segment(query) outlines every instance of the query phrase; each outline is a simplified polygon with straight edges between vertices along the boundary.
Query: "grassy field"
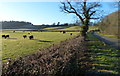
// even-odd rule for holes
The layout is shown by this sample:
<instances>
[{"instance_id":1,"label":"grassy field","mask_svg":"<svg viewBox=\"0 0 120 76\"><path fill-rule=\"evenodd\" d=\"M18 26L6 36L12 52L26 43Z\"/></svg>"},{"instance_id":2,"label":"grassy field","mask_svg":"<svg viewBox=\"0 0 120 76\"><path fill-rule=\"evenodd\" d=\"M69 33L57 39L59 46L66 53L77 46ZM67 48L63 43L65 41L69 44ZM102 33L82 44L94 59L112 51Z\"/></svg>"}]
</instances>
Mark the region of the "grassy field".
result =
<instances>
[{"instance_id":1,"label":"grassy field","mask_svg":"<svg viewBox=\"0 0 120 76\"><path fill-rule=\"evenodd\" d=\"M10 36L10 38L8 39L1 39L3 43L2 46L2 56L4 57L2 57L4 61L11 59L13 59L20 56L24 56L35 52L36 51L40 49L49 47L50 45L60 43L58 42L63 41L69 38L71 38L77 35L78 34L80 33L78 32L73 32L73 34L71 37L70 33L72 32L68 32L65 34L63 34L59 32L33 32L30 34L34 35L35 40L34 38L34 40L25 39L21 36L25 35L30 36L28 35L29 31L24 31L26 32L20 31L19 30L33 30L31 29L3 29L2 32L3 30L2 34L9 34ZM80 30L80 26L60 26L58 27L47 27L42 29L44 30L48 30L48 31L52 30L53 31L58 30L56 31L71 30ZM90 29L94 29L97 27L90 27ZM14 34L13 31L13 30L17 30Z\"/></svg>"},{"instance_id":2,"label":"grassy field","mask_svg":"<svg viewBox=\"0 0 120 76\"><path fill-rule=\"evenodd\" d=\"M90 26L89 28L89 32L91 30L95 30L100 28L97 26Z\"/></svg>"},{"instance_id":3,"label":"grassy field","mask_svg":"<svg viewBox=\"0 0 120 76\"><path fill-rule=\"evenodd\" d=\"M63 31L72 30L70 31L80 30L80 26L58 26L50 27L51 26L47 27L42 28L42 27L39 29L20 29L22 28L18 29L5 29L2 31L14 31L15 30L19 31L22 30L20 31L27 30L40 30L53 31Z\"/></svg>"},{"instance_id":4,"label":"grassy field","mask_svg":"<svg viewBox=\"0 0 120 76\"><path fill-rule=\"evenodd\" d=\"M104 76L106 74L109 76L118 76L119 73L120 75L120 67L118 66L120 66L119 62L120 64L119 58L120 60L120 54L119 52L120 50L117 50L113 48L109 45L108 45L103 42L102 42L95 37L90 33L88 35L88 39L91 41L87 42L90 44L89 49L91 57L91 59L93 62L92 61L93 65L92 72L94 72L99 76Z\"/></svg>"},{"instance_id":5,"label":"grassy field","mask_svg":"<svg viewBox=\"0 0 120 76\"><path fill-rule=\"evenodd\" d=\"M21 36L25 35L30 36L28 35L29 31L24 32L22 31L16 31L14 34L13 31L3 31L2 35L3 34L9 34L10 36L10 38L8 39L1 39L3 43L2 46L3 60L4 60L3 62L7 61L7 60L16 58L20 56L25 56L29 54L35 53L36 52L40 49L46 48L53 44L59 44L61 40L62 41L63 41L69 38L71 38L79 34L79 32L73 32L72 31L73 35L70 35L71 32L68 32L64 34L59 32L31 32L31 35L34 35L34 39L33 40L27 39L29 38L25 39ZM89 47L88 51L90 56L90 63L92 63L92 67L91 70L88 71L88 75L90 73L92 73L98 76L102 76L106 75L111 76L118 76L116 75L120 74L120 64L119 58L120 60L120 54L119 52L120 50L117 50L113 48L109 45L108 45L103 42L102 42L95 37L90 33L88 33L88 43ZM77 27L79 26L75 26L71 27L49 27L45 29L48 30L63 30L61 29L68 30L72 30L81 29ZM97 27L92 27L94 26L90 27L90 30L97 29Z\"/></svg>"},{"instance_id":6,"label":"grassy field","mask_svg":"<svg viewBox=\"0 0 120 76\"><path fill-rule=\"evenodd\" d=\"M57 27L53 26L55 27L47 27L42 30L50 30L48 31L53 30L57 30L62 29L69 28L69 26L55 26Z\"/></svg>"},{"instance_id":7,"label":"grassy field","mask_svg":"<svg viewBox=\"0 0 120 76\"><path fill-rule=\"evenodd\" d=\"M70 30L74 31L77 30L81 30L81 26L61 26L57 27L50 27L42 29L44 30L48 30L61 31L65 31ZM91 26L90 25L89 30L94 30L98 29L98 26Z\"/></svg>"},{"instance_id":8,"label":"grassy field","mask_svg":"<svg viewBox=\"0 0 120 76\"><path fill-rule=\"evenodd\" d=\"M59 29L60 31L69 30L74 30L72 31L76 30L80 30L81 29L80 26L74 26L70 27L61 29Z\"/></svg>"},{"instance_id":9,"label":"grassy field","mask_svg":"<svg viewBox=\"0 0 120 76\"><path fill-rule=\"evenodd\" d=\"M29 38L25 39L21 36L25 35L29 36L28 33L29 32L18 31L17 30L14 34L13 31L5 31L3 32L1 33L4 34L9 34L10 36L10 38L8 39L4 39L3 37L2 41L3 45L2 43L2 51L3 49L2 54L3 57L2 57L4 61L11 59L13 59L20 56L24 56L35 52L40 49L49 47L49 46L53 44L57 44L61 41L63 41L69 38L71 38L79 34L79 32L73 32L73 35L70 35L70 31L69 33L62 34L64 33L56 32L33 32L30 34L34 36L34 39L33 40L27 39Z\"/></svg>"}]
</instances>

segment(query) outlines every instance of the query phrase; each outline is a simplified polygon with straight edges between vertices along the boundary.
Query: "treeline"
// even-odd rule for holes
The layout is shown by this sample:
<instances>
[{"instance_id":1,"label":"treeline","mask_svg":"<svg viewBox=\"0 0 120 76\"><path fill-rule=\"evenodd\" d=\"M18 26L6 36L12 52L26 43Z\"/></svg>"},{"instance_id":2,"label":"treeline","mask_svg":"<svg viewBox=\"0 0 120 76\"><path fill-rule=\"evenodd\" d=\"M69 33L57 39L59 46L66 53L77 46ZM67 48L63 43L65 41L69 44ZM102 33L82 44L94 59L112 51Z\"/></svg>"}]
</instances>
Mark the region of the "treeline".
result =
<instances>
[{"instance_id":1,"label":"treeline","mask_svg":"<svg viewBox=\"0 0 120 76\"><path fill-rule=\"evenodd\" d=\"M120 17L119 14L120 16L120 10L115 12L114 12L103 18L101 22L98 23L100 29L102 33L111 35L115 35L120 38L119 31L120 26L119 28Z\"/></svg>"},{"instance_id":2,"label":"treeline","mask_svg":"<svg viewBox=\"0 0 120 76\"><path fill-rule=\"evenodd\" d=\"M1 24L2 22L2 27L16 27L24 25L34 25L32 23L23 21L2 21Z\"/></svg>"},{"instance_id":3,"label":"treeline","mask_svg":"<svg viewBox=\"0 0 120 76\"><path fill-rule=\"evenodd\" d=\"M52 27L61 26L74 26L78 25L74 23L72 24L67 23L61 24L54 24L56 23L53 24L49 25L51 24L47 24L37 25L40 26L48 26Z\"/></svg>"}]
</instances>

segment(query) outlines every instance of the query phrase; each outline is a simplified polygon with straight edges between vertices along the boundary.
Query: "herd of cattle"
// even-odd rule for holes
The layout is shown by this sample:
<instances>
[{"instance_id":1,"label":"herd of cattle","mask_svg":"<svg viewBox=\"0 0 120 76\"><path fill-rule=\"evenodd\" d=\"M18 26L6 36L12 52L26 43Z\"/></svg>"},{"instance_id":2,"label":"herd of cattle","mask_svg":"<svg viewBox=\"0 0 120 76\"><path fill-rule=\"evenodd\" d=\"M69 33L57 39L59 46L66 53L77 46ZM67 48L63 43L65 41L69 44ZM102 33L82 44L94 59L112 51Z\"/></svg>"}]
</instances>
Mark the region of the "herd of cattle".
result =
<instances>
[{"instance_id":1,"label":"herd of cattle","mask_svg":"<svg viewBox=\"0 0 120 76\"><path fill-rule=\"evenodd\" d=\"M8 36L10 35L2 35L2 38L6 38L5 39L10 37Z\"/></svg>"},{"instance_id":2,"label":"herd of cattle","mask_svg":"<svg viewBox=\"0 0 120 76\"><path fill-rule=\"evenodd\" d=\"M28 35L23 35L23 37L24 39L28 37L30 40L34 39L34 36L33 35L27 36ZM10 37L10 35L2 35L2 38L6 39ZM67 31L60 31L60 33L63 32L63 34L67 33L65 32ZM30 33L29 33L27 34L32 34ZM69 34L72 35L72 33ZM15 32L14 30L13 32Z\"/></svg>"},{"instance_id":3,"label":"herd of cattle","mask_svg":"<svg viewBox=\"0 0 120 76\"><path fill-rule=\"evenodd\" d=\"M1 35L3 36L1 37L6 39L10 37L10 35ZM32 34L30 37L29 35L29 38L30 40L34 38ZM23 35L24 40L26 37L27 39L27 35Z\"/></svg>"}]
</instances>

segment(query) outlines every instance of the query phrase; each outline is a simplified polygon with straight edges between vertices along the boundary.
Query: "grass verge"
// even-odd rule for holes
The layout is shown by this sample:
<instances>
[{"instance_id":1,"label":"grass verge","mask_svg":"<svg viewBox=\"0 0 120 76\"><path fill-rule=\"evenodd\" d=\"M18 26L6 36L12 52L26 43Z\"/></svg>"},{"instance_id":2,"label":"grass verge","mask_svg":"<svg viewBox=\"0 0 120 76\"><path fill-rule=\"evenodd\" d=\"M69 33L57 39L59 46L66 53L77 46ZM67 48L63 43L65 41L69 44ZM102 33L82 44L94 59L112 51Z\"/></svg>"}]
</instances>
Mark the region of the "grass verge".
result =
<instances>
[{"instance_id":1,"label":"grass verge","mask_svg":"<svg viewBox=\"0 0 120 76\"><path fill-rule=\"evenodd\" d=\"M98 32L98 34L106 36L112 38L120 39L118 36L114 35L110 35Z\"/></svg>"},{"instance_id":2,"label":"grass verge","mask_svg":"<svg viewBox=\"0 0 120 76\"><path fill-rule=\"evenodd\" d=\"M120 61L120 50L117 50L113 48L109 45L108 45L103 42L102 42L92 35L92 33L88 33L88 38L89 42L88 40L89 45L89 49L91 57L89 58L92 60L93 66L91 71L89 71L89 73L94 75L94 74L98 76L106 76L104 75L112 76L116 76L120 75L120 63L119 65Z\"/></svg>"}]
</instances>

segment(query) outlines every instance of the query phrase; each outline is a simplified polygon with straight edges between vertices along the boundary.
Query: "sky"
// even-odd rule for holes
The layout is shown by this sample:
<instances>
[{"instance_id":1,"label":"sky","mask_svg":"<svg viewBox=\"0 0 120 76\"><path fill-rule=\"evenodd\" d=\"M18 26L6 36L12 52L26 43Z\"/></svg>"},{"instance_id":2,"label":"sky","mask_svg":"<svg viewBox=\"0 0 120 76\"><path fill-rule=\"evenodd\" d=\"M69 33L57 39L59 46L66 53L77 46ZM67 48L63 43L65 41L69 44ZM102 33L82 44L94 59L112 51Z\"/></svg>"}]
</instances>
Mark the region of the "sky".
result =
<instances>
[{"instance_id":1,"label":"sky","mask_svg":"<svg viewBox=\"0 0 120 76\"><path fill-rule=\"evenodd\" d=\"M0 2L0 21L8 21L12 20L17 21L23 21L30 22L35 25L47 24L51 24L59 22L62 24L65 23L71 23L75 22L75 17L74 19L75 15L73 14L69 14L61 12L60 8L59 8L61 4L59 3L61 2ZM117 8L115 8L110 4L113 2L108 3L110 2L102 2L103 7L100 8L103 9L105 13L105 15L107 15L117 10Z\"/></svg>"}]
</instances>

